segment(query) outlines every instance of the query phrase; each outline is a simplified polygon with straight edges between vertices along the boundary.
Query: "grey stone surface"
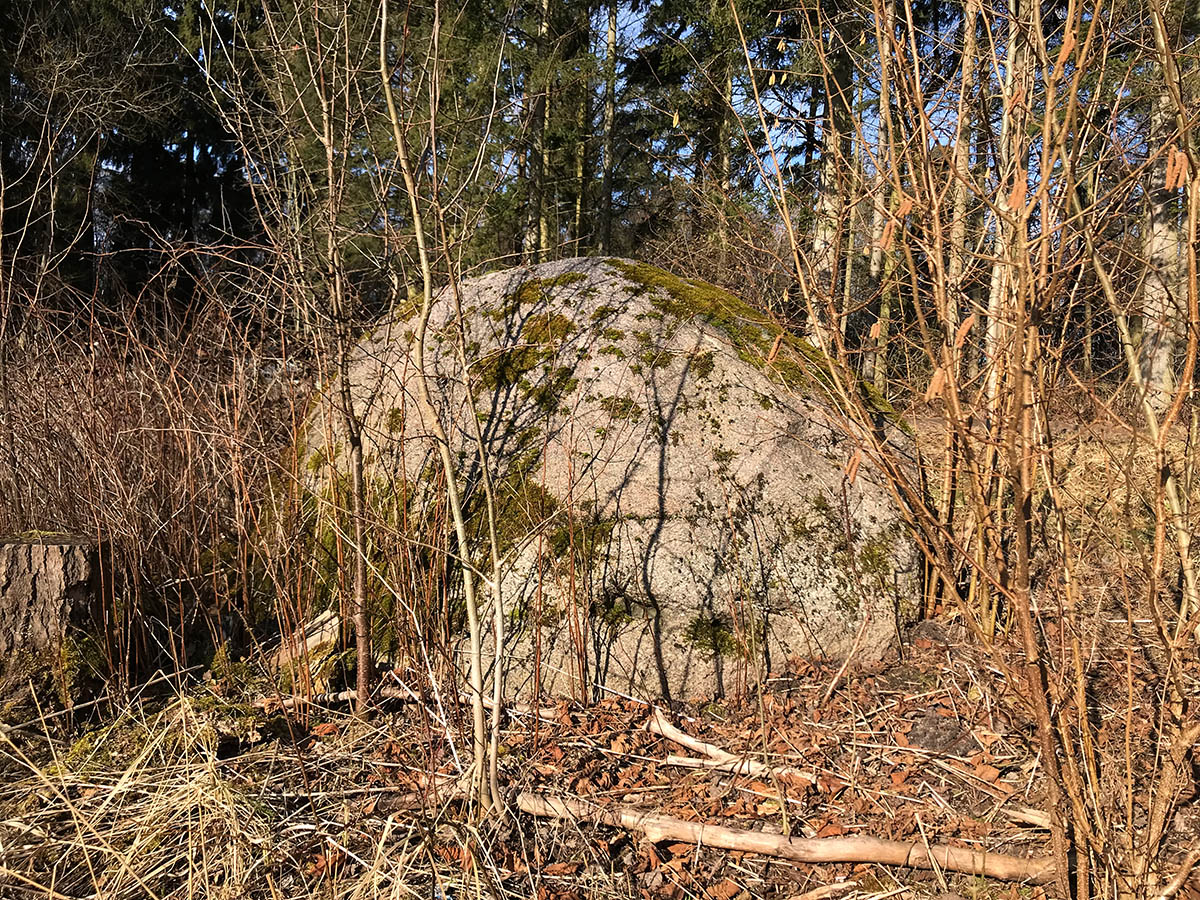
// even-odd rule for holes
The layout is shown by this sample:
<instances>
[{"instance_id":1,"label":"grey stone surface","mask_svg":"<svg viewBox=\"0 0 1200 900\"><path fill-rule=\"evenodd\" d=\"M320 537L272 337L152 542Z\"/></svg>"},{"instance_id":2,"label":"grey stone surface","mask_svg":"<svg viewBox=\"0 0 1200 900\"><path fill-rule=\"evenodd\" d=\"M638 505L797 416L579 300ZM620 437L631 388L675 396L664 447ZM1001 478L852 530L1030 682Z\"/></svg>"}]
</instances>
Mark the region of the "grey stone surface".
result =
<instances>
[{"instance_id":1,"label":"grey stone surface","mask_svg":"<svg viewBox=\"0 0 1200 900\"><path fill-rule=\"evenodd\" d=\"M858 641L856 657L867 662L885 655L897 637L897 616L908 618L918 602L917 554L890 495L867 462L849 480L846 469L859 444L839 426L823 396L821 355L797 341L777 347L773 325L731 295L627 260L572 259L487 275L461 284L468 379L458 358L454 302L445 294L436 303L426 348L433 392L468 487L474 534L484 535L478 462L469 417L479 420L498 494L498 524L505 556L502 582L516 682L554 693L578 693L578 679L642 696L699 697L738 687L750 672L781 668L789 657L842 656ZM350 371L356 407L366 423L365 446L372 507L406 499L413 522L439 495L440 477L433 446L415 400L411 309L380 326L357 347ZM345 458L336 423L323 421L329 404L315 403L306 439L306 470L314 491ZM479 542L471 555L483 565L487 549ZM878 427L898 433L881 412Z\"/></svg>"}]
</instances>

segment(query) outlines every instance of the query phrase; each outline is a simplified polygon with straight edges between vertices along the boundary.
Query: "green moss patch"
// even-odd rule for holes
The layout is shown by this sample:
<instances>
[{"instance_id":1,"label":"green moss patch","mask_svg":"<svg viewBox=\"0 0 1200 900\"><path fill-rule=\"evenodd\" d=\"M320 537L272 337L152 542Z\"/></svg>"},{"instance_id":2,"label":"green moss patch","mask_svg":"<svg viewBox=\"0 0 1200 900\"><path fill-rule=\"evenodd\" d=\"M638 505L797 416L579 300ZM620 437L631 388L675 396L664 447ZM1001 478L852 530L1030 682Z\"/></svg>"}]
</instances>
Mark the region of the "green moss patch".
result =
<instances>
[{"instance_id":1,"label":"green moss patch","mask_svg":"<svg viewBox=\"0 0 1200 900\"><path fill-rule=\"evenodd\" d=\"M555 558L561 559L573 552L576 563L586 569L590 569L607 549L615 524L615 520L594 518L572 521L554 530L549 537L548 545Z\"/></svg>"},{"instance_id":2,"label":"green moss patch","mask_svg":"<svg viewBox=\"0 0 1200 900\"><path fill-rule=\"evenodd\" d=\"M144 752L147 745L155 741L156 735L149 722L123 716L114 722L86 733L74 741L60 763L62 771L80 774L115 768L122 769Z\"/></svg>"},{"instance_id":3,"label":"green moss patch","mask_svg":"<svg viewBox=\"0 0 1200 900\"><path fill-rule=\"evenodd\" d=\"M729 657L735 656L739 651L739 642L736 637L732 626L727 617L709 614L701 614L694 618L688 625L685 632L685 638L694 647L718 656Z\"/></svg>"},{"instance_id":4,"label":"green moss patch","mask_svg":"<svg viewBox=\"0 0 1200 900\"><path fill-rule=\"evenodd\" d=\"M766 316L729 292L698 280L686 280L646 263L609 259L606 264L634 286L635 295L648 297L657 309L678 321L694 317L722 331L729 339L741 359L757 368L764 368L788 388L802 390L818 387L830 395L835 388L832 365L824 353L803 339L786 333ZM874 387L857 378L855 388L869 408L907 429L890 403ZM774 347L775 357L767 362ZM782 334L779 345L775 348L776 339Z\"/></svg>"},{"instance_id":5,"label":"green moss patch","mask_svg":"<svg viewBox=\"0 0 1200 900\"><path fill-rule=\"evenodd\" d=\"M699 379L706 379L713 373L715 366L715 354L710 351L696 354L691 363L692 373Z\"/></svg>"},{"instance_id":6,"label":"green moss patch","mask_svg":"<svg viewBox=\"0 0 1200 900\"><path fill-rule=\"evenodd\" d=\"M501 553L506 554L532 534L536 533L560 508L559 500L543 486L522 472L515 471L495 486L497 539ZM478 519L483 528L484 515L481 510ZM490 569L490 564L484 567Z\"/></svg>"},{"instance_id":7,"label":"green moss patch","mask_svg":"<svg viewBox=\"0 0 1200 900\"><path fill-rule=\"evenodd\" d=\"M600 406L615 420L630 420L635 422L640 419L644 412L640 405L630 397L606 397L599 401Z\"/></svg>"},{"instance_id":8,"label":"green moss patch","mask_svg":"<svg viewBox=\"0 0 1200 900\"><path fill-rule=\"evenodd\" d=\"M701 281L687 281L649 264L612 259L606 263L635 287L635 295L648 297L657 310L678 320L696 317L722 330L733 342L740 353L768 353L776 328L766 317L732 294Z\"/></svg>"},{"instance_id":9,"label":"green moss patch","mask_svg":"<svg viewBox=\"0 0 1200 900\"><path fill-rule=\"evenodd\" d=\"M524 335L528 340L541 344L557 343L562 341L573 332L575 327L571 321L561 314L538 313L530 316L526 321L524 328Z\"/></svg>"},{"instance_id":10,"label":"green moss patch","mask_svg":"<svg viewBox=\"0 0 1200 900\"><path fill-rule=\"evenodd\" d=\"M538 346L525 345L518 347L501 350L484 358L478 368L478 387L489 392L501 392L519 384L524 377L549 358L549 354Z\"/></svg>"},{"instance_id":11,"label":"green moss patch","mask_svg":"<svg viewBox=\"0 0 1200 900\"><path fill-rule=\"evenodd\" d=\"M609 304L605 304L596 308L591 314L590 319L593 324L597 324L601 323L605 320L620 313L621 309L617 306Z\"/></svg>"},{"instance_id":12,"label":"green moss patch","mask_svg":"<svg viewBox=\"0 0 1200 900\"><path fill-rule=\"evenodd\" d=\"M545 302L551 292L557 288L569 286L586 280L588 276L581 272L568 272L549 278L530 278L521 283L508 297L509 303L497 312L511 312L521 306L537 304Z\"/></svg>"}]
</instances>

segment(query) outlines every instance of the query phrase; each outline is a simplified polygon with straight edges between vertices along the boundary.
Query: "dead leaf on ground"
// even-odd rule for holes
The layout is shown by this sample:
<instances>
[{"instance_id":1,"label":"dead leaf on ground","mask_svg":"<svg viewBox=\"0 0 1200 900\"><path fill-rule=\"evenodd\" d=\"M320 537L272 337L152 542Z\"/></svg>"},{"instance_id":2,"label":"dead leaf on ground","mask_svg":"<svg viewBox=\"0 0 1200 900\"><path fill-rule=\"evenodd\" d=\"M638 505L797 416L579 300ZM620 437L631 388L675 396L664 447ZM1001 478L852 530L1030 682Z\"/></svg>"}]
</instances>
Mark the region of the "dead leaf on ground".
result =
<instances>
[{"instance_id":1,"label":"dead leaf on ground","mask_svg":"<svg viewBox=\"0 0 1200 900\"><path fill-rule=\"evenodd\" d=\"M995 783L1000 775L1000 770L994 766L986 763L980 763L975 766L974 771L975 775L984 781L990 783Z\"/></svg>"},{"instance_id":2,"label":"dead leaf on ground","mask_svg":"<svg viewBox=\"0 0 1200 900\"><path fill-rule=\"evenodd\" d=\"M821 826L817 831L816 836L819 838L838 837L847 833L847 830L835 817Z\"/></svg>"},{"instance_id":3,"label":"dead leaf on ground","mask_svg":"<svg viewBox=\"0 0 1200 900\"><path fill-rule=\"evenodd\" d=\"M736 882L730 878L726 878L721 881L707 888L706 893L714 900L730 900L740 894L742 890L741 886Z\"/></svg>"}]
</instances>

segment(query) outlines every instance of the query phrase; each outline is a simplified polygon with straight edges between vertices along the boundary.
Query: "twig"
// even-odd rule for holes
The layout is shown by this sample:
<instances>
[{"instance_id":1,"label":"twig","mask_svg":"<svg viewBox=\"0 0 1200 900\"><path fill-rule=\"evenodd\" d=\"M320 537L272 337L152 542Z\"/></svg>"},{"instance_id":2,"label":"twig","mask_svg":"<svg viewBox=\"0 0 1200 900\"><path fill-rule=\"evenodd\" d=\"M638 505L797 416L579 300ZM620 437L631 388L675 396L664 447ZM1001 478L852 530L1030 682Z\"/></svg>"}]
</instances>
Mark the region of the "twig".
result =
<instances>
[{"instance_id":1,"label":"twig","mask_svg":"<svg viewBox=\"0 0 1200 900\"><path fill-rule=\"evenodd\" d=\"M943 869L1011 881L1048 882L1055 878L1055 860L1044 856L1025 858L944 845L925 846L921 844L858 836L811 839L697 823L629 808L600 808L580 799L555 797L533 792L522 792L516 800L521 811L534 816L615 826L642 833L652 842L672 840L787 859L805 863L864 862L931 870L935 864Z\"/></svg>"},{"instance_id":2,"label":"twig","mask_svg":"<svg viewBox=\"0 0 1200 900\"><path fill-rule=\"evenodd\" d=\"M1200 840L1193 844L1191 849L1185 857L1175 875L1172 879L1153 900L1171 900L1185 884L1192 870L1200 860Z\"/></svg>"},{"instance_id":3,"label":"twig","mask_svg":"<svg viewBox=\"0 0 1200 900\"><path fill-rule=\"evenodd\" d=\"M939 865L936 859L936 855L931 851L931 847L926 832L924 824L921 819L918 813L914 817L920 833L922 844L925 849L927 855L930 859L932 867L943 894L949 893L949 887L946 881L942 866Z\"/></svg>"},{"instance_id":4,"label":"twig","mask_svg":"<svg viewBox=\"0 0 1200 900\"><path fill-rule=\"evenodd\" d=\"M675 743L708 757L708 761L685 757L672 756L667 759L670 764L692 767L711 767L737 774L756 776L783 776L807 781L811 785L816 780L808 773L792 767L776 767L730 753L715 745L705 742L687 734L670 723L660 709L655 709L645 726L647 730Z\"/></svg>"},{"instance_id":5,"label":"twig","mask_svg":"<svg viewBox=\"0 0 1200 900\"><path fill-rule=\"evenodd\" d=\"M830 699L840 683L850 663L857 651L866 628L871 620L870 614L864 616L853 641L850 649L836 674L827 687L818 706L824 706Z\"/></svg>"},{"instance_id":6,"label":"twig","mask_svg":"<svg viewBox=\"0 0 1200 900\"><path fill-rule=\"evenodd\" d=\"M848 881L844 882L836 882L820 886L816 888L795 896L790 900L826 900L828 897L854 889L858 886L858 881Z\"/></svg>"},{"instance_id":7,"label":"twig","mask_svg":"<svg viewBox=\"0 0 1200 900\"><path fill-rule=\"evenodd\" d=\"M1048 830L1050 826L1050 817L1042 811L1026 807L1009 808L1000 810L1011 821L1032 826L1036 828Z\"/></svg>"},{"instance_id":8,"label":"twig","mask_svg":"<svg viewBox=\"0 0 1200 900\"><path fill-rule=\"evenodd\" d=\"M645 726L646 730L659 735L673 742L713 759L728 761L734 761L739 758L719 747L705 742L686 733L671 724L663 712L656 708L652 713Z\"/></svg>"},{"instance_id":9,"label":"twig","mask_svg":"<svg viewBox=\"0 0 1200 900\"><path fill-rule=\"evenodd\" d=\"M809 787L816 782L811 775L792 768L770 768L759 762L747 759L721 760L669 755L666 760L666 764L685 768L708 769L733 774L755 776L771 774L804 781Z\"/></svg>"}]
</instances>

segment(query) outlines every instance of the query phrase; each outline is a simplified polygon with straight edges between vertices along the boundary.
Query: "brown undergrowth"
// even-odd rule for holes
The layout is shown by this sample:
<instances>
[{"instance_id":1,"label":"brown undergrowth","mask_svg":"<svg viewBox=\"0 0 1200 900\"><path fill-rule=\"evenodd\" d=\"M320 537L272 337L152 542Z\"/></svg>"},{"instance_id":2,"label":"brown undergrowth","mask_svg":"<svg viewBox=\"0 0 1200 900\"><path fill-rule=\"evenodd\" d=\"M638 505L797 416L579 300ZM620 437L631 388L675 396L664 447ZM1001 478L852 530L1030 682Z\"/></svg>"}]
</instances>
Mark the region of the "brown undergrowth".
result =
<instances>
[{"instance_id":1,"label":"brown undergrowth","mask_svg":"<svg viewBox=\"0 0 1200 900\"><path fill-rule=\"evenodd\" d=\"M379 712L366 722L318 705L270 713L250 703L265 685L219 675L167 696L129 706L106 726L67 736L47 721L5 731L0 743L5 779L0 791L0 894L17 897L487 897L792 898L820 889L850 899L939 895L1035 897L1045 889L954 874L857 863L813 866L675 841L649 842L619 828L530 818L510 806L519 791L586 800L600 809L633 808L696 822L815 838L866 835L930 845L947 844L1033 858L1047 853L1042 775L1030 722L1010 718L1022 688L980 664L952 624L926 622L912 632L906 657L874 671L851 670L829 691L839 666L805 662L770 680L760 696L673 710L680 730L768 767L751 776L668 763L682 748L645 729L651 708L616 696L586 709L563 704L509 717L501 742L501 778L511 810L474 827L460 805L469 745L462 743L464 710L427 691L425 703L381 700Z\"/></svg>"}]
</instances>

